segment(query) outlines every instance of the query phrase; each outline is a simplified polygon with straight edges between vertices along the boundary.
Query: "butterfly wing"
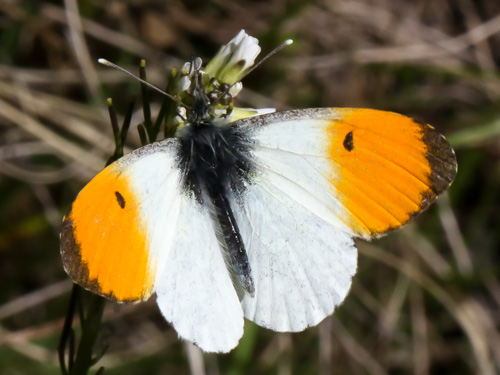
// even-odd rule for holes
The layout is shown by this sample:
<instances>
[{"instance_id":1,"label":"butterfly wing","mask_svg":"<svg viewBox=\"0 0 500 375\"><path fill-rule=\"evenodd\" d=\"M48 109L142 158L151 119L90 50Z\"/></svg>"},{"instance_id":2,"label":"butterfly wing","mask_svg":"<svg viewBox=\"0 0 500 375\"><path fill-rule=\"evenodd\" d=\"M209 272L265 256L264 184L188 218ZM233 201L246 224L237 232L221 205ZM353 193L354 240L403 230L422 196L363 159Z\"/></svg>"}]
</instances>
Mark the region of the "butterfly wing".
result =
<instances>
[{"instance_id":1,"label":"butterfly wing","mask_svg":"<svg viewBox=\"0 0 500 375\"><path fill-rule=\"evenodd\" d=\"M300 331L317 324L333 312L334 308L342 302L349 291L352 277L356 271L357 251L350 235L330 225L288 195L285 179L262 176L262 180L249 188L245 195L244 203L234 211L247 251L255 287L254 298L245 293L242 301L245 317L264 327L279 331Z\"/></svg>"},{"instance_id":2,"label":"butterfly wing","mask_svg":"<svg viewBox=\"0 0 500 375\"><path fill-rule=\"evenodd\" d=\"M294 182L294 189L288 193L324 220L344 231L366 239L379 236L408 222L414 215L428 207L454 180L457 168L455 154L445 138L432 127L396 113L368 109L330 108L291 111L261 116L239 121L235 125L248 131L254 142L254 154L264 173L281 175Z\"/></svg>"},{"instance_id":3,"label":"butterfly wing","mask_svg":"<svg viewBox=\"0 0 500 375\"><path fill-rule=\"evenodd\" d=\"M215 233L211 218L207 210L198 204L196 200L183 194L180 198L180 212L177 225L176 237L169 254L163 275L158 280L156 286L157 301L162 313L168 321L172 323L179 336L194 343L206 352L227 352L234 348L243 334L243 313L241 305L230 277L218 242Z\"/></svg>"},{"instance_id":4,"label":"butterfly wing","mask_svg":"<svg viewBox=\"0 0 500 375\"><path fill-rule=\"evenodd\" d=\"M135 302L147 299L153 291L157 293L157 302L164 316L175 328L180 336L197 344L205 351L219 351L226 352L235 347L243 333L243 312L225 264L208 212L181 186L182 174L176 162L180 147L178 139L171 139L141 148L113 163L101 172L81 191L64 220L61 238L61 254L66 271L76 283L89 290L118 302Z\"/></svg>"},{"instance_id":5,"label":"butterfly wing","mask_svg":"<svg viewBox=\"0 0 500 375\"><path fill-rule=\"evenodd\" d=\"M179 195L179 172L174 163L178 141L169 140L161 143L143 147L127 155L104 169L82 189L63 222L61 236L61 251L64 268L74 281L86 289L118 302L135 302L147 299L153 291L156 275L160 274L175 234L175 228L179 209L170 198Z\"/></svg>"},{"instance_id":6,"label":"butterfly wing","mask_svg":"<svg viewBox=\"0 0 500 375\"><path fill-rule=\"evenodd\" d=\"M414 215L425 208L453 181L456 171L455 155L446 140L432 128L397 114L371 110L343 109L312 109L278 113L242 120L233 124L246 132L252 141L252 152L256 175L236 207L235 214L246 246L255 283L255 297L245 296L242 301L245 317L262 326L279 331L299 331L318 323L343 301L351 285L351 279L356 270L357 254L351 236L373 238L404 224Z\"/></svg>"}]
</instances>

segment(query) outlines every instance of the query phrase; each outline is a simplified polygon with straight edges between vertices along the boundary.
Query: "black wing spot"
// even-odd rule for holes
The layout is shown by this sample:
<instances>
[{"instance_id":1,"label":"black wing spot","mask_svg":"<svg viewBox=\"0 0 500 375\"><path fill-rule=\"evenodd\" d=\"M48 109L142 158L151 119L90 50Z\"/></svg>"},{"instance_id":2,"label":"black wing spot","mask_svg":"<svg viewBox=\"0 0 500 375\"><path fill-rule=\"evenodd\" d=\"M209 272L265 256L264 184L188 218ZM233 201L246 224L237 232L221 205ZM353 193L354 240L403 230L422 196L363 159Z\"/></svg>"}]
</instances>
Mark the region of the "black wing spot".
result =
<instances>
[{"instance_id":1,"label":"black wing spot","mask_svg":"<svg viewBox=\"0 0 500 375\"><path fill-rule=\"evenodd\" d=\"M353 140L353 134L351 130L345 137L344 142L343 140L343 145L346 150L350 152L351 151L354 149Z\"/></svg>"},{"instance_id":2,"label":"black wing spot","mask_svg":"<svg viewBox=\"0 0 500 375\"><path fill-rule=\"evenodd\" d=\"M123 209L125 208L125 204L126 204L124 197L117 191L116 190L115 194L117 201L120 207Z\"/></svg>"}]
</instances>

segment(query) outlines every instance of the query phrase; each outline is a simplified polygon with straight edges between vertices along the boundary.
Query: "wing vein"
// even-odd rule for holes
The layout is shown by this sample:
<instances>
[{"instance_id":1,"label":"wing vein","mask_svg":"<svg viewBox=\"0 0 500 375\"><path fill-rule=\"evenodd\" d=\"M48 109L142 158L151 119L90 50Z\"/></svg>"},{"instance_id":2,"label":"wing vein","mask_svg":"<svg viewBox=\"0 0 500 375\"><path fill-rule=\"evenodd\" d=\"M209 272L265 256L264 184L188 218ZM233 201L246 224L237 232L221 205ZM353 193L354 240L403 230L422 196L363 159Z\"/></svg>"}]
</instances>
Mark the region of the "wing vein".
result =
<instances>
[{"instance_id":1,"label":"wing vein","mask_svg":"<svg viewBox=\"0 0 500 375\"><path fill-rule=\"evenodd\" d=\"M302 191L313 200L318 201L318 199L311 194L309 192L306 188L299 184L295 181L287 177L282 174L277 172L271 168L263 164L259 164L262 168L279 177L286 180L300 188L301 192ZM276 184L273 184L274 186L288 196L297 203L303 207L310 212L315 213L310 210L311 209L298 201L282 188ZM364 223L362 219L359 218L344 205L341 206L345 209L350 215L358 220L365 228L365 229L369 231L368 226Z\"/></svg>"},{"instance_id":2,"label":"wing vein","mask_svg":"<svg viewBox=\"0 0 500 375\"><path fill-rule=\"evenodd\" d=\"M357 190L361 194L381 208L390 216L398 222L401 221L395 217L388 209L375 200L369 195L358 187L354 186ZM297 186L299 186L302 190L307 192L303 187L296 182L271 169L267 167L263 167L265 168L274 174L280 177L289 181ZM353 215L352 217L357 219L369 231L370 231L369 227L360 219L350 211L343 205L344 209ZM291 198L304 207L309 210L306 206L297 201L281 188L275 184L275 186Z\"/></svg>"},{"instance_id":3,"label":"wing vein","mask_svg":"<svg viewBox=\"0 0 500 375\"><path fill-rule=\"evenodd\" d=\"M274 147L259 145L255 147L257 148L275 150L275 151L288 153L294 155L311 157L323 159L332 160L338 163L337 159L326 155L318 154L309 154L296 152L289 150L282 149L278 147ZM383 155L374 153L372 150L372 153L377 155L399 167L409 173L413 177L417 180L422 183L426 186L429 186L418 177L400 165L386 158L383 158ZM410 156L410 158L419 163L425 167L427 167L426 164L415 158Z\"/></svg>"}]
</instances>

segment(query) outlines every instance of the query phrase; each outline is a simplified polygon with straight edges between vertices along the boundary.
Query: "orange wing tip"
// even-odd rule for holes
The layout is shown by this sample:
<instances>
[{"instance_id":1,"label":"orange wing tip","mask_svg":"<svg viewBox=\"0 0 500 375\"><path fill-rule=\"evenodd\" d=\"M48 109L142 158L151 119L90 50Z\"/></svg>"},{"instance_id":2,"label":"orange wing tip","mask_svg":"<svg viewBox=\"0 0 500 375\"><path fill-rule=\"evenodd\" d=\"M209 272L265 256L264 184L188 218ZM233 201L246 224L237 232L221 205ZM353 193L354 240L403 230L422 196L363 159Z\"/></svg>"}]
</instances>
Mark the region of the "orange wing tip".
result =
<instances>
[{"instance_id":1,"label":"orange wing tip","mask_svg":"<svg viewBox=\"0 0 500 375\"><path fill-rule=\"evenodd\" d=\"M374 238L383 236L396 229L411 222L414 218L427 209L443 193L451 186L456 176L458 169L455 152L445 137L436 130L433 126L414 119L410 119L421 127L422 141L426 147L425 157L430 167L430 172L428 176L429 182L429 189L425 191L421 192L421 202L418 210L410 213L408 219L399 226L389 227L385 230L381 232L371 232L369 237Z\"/></svg>"},{"instance_id":2,"label":"orange wing tip","mask_svg":"<svg viewBox=\"0 0 500 375\"><path fill-rule=\"evenodd\" d=\"M455 153L445 138L431 126L396 113L366 109L346 109L332 109L332 121L327 130L327 137L330 143L328 153L334 167L340 165L338 176L332 183L335 187L341 201L346 209L346 224L357 236L367 239L381 236L405 224L435 201L452 183L457 173L457 166Z\"/></svg>"},{"instance_id":3,"label":"orange wing tip","mask_svg":"<svg viewBox=\"0 0 500 375\"><path fill-rule=\"evenodd\" d=\"M104 291L97 278L90 278L88 264L82 259L81 252L81 247L75 238L75 229L73 221L71 218L71 212L64 216L60 238L61 245L60 250L64 269L74 282L89 291L108 299L118 303L138 303L146 300L152 295L152 287L144 290L143 293L137 296L119 296L115 295L114 291Z\"/></svg>"}]
</instances>

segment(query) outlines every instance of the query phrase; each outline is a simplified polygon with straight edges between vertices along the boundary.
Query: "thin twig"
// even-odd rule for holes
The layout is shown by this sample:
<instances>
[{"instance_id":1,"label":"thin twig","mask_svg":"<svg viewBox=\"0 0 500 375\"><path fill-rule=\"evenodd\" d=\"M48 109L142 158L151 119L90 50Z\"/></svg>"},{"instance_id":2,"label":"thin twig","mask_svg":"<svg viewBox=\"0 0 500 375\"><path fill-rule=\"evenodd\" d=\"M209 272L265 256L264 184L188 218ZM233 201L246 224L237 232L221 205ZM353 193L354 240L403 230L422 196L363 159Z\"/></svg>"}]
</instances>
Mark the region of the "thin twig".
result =
<instances>
[{"instance_id":1,"label":"thin twig","mask_svg":"<svg viewBox=\"0 0 500 375\"><path fill-rule=\"evenodd\" d=\"M206 375L203 356L202 350L197 347L193 344L187 341L184 341L184 346L187 356L191 375Z\"/></svg>"},{"instance_id":2,"label":"thin twig","mask_svg":"<svg viewBox=\"0 0 500 375\"><path fill-rule=\"evenodd\" d=\"M456 218L451 207L448 194L444 193L438 200L439 216L447 238L454 255L458 268L463 275L470 275L474 269L469 250L462 235Z\"/></svg>"},{"instance_id":3,"label":"thin twig","mask_svg":"<svg viewBox=\"0 0 500 375\"><path fill-rule=\"evenodd\" d=\"M340 343L348 353L350 357L370 374L375 375L386 375L388 374L377 360L364 348L360 342L356 341L354 337L350 333L340 322L337 318L332 318L332 332Z\"/></svg>"},{"instance_id":4,"label":"thin twig","mask_svg":"<svg viewBox=\"0 0 500 375\"><path fill-rule=\"evenodd\" d=\"M65 280L58 282L24 295L8 302L1 306L0 307L0 320L2 320L32 308L37 305L44 303L51 299L58 297L63 294L68 292L71 288L72 282L68 280Z\"/></svg>"},{"instance_id":5,"label":"thin twig","mask_svg":"<svg viewBox=\"0 0 500 375\"><path fill-rule=\"evenodd\" d=\"M109 45L114 46L120 49L134 54L137 56L146 57L160 61L164 61L166 56L157 49L153 48L137 39L123 33L115 31L96 22L88 19L81 19L81 25L83 32L96 39L104 42ZM44 3L41 11L41 15L50 20L66 24L68 21L63 8L48 3ZM181 64L181 61L175 58L168 57L172 64L177 66Z\"/></svg>"},{"instance_id":6,"label":"thin twig","mask_svg":"<svg viewBox=\"0 0 500 375\"><path fill-rule=\"evenodd\" d=\"M44 142L49 145L62 154L73 160L79 161L82 165L93 171L97 172L102 168L103 160L97 157L92 153L88 152L77 146L72 142L54 132L30 116L0 98L0 116L5 118L14 123Z\"/></svg>"},{"instance_id":7,"label":"thin twig","mask_svg":"<svg viewBox=\"0 0 500 375\"><path fill-rule=\"evenodd\" d=\"M69 29L70 45L72 48L84 76L87 87L90 91L94 100L99 99L99 89L100 85L97 73L95 68L86 43L78 7L76 0L64 0L67 22Z\"/></svg>"}]
</instances>

